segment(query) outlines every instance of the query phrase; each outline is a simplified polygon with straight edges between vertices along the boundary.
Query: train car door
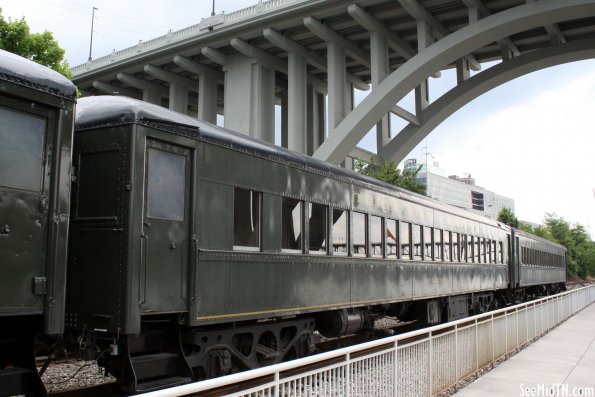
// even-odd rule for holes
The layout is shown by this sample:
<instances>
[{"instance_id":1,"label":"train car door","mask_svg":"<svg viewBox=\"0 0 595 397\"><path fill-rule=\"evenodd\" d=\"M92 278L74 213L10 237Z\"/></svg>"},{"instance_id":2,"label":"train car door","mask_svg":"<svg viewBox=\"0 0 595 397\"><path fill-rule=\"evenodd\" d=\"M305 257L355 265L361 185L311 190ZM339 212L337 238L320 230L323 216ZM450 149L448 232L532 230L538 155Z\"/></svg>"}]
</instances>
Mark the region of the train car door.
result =
<instances>
[{"instance_id":1,"label":"train car door","mask_svg":"<svg viewBox=\"0 0 595 397\"><path fill-rule=\"evenodd\" d=\"M53 137L47 126L51 124L49 114L32 114L30 104L23 104L2 99L0 103L0 271L4 278L0 292L0 313L41 313L47 286L45 277L47 256L49 189L49 179L51 159L49 148Z\"/></svg>"},{"instance_id":2,"label":"train car door","mask_svg":"<svg viewBox=\"0 0 595 397\"><path fill-rule=\"evenodd\" d=\"M189 251L191 156L190 150L181 147L152 140L147 140L145 171L145 201L143 228L145 275L145 297L142 309L144 313L157 312L174 312L187 310L186 305Z\"/></svg>"}]
</instances>

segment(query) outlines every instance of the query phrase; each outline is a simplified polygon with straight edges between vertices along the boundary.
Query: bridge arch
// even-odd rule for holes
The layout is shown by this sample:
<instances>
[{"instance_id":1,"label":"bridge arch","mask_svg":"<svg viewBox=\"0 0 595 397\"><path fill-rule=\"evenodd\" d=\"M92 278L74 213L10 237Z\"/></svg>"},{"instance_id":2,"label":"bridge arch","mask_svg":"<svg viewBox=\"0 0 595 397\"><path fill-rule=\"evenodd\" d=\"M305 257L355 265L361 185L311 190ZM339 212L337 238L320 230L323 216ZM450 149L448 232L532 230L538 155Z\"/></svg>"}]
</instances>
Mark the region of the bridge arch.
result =
<instances>
[{"instance_id":1,"label":"bridge arch","mask_svg":"<svg viewBox=\"0 0 595 397\"><path fill-rule=\"evenodd\" d=\"M472 77L451 89L430 105L418 116L421 122L420 124L410 123L406 126L387 144L379 155L382 159L391 159L397 164L403 160L414 148L440 124L463 107L481 95L501 85L533 72L566 63L595 58L595 39L586 39L570 43L557 45L521 55L508 61L496 65Z\"/></svg>"},{"instance_id":2,"label":"bridge arch","mask_svg":"<svg viewBox=\"0 0 595 397\"><path fill-rule=\"evenodd\" d=\"M486 17L451 34L423 50L389 75L351 112L347 115L315 153L313 157L339 164L374 124L408 93L423 81L445 65L449 64L461 58L475 49L494 41L532 28L595 15L595 3L588 0L553 0L533 2ZM489 72L492 68L473 77L483 76L464 88L450 94L450 98L459 100L459 107L481 94L482 87L486 91L514 78L530 72L532 67L538 70L544 67L538 67L540 62L549 62L546 67L568 62L565 57L585 52L577 49L563 55L564 50L556 56L557 49L553 46L547 49L553 49L554 54L541 53L541 59L524 58L515 64L507 65L516 58L503 62L501 67L490 73L500 72L504 75L491 77ZM408 126L408 130L401 140L387 146L381 153L396 159L399 142L412 148L431 131L414 133L414 127ZM442 111L439 106L448 107L447 97L431 111L442 114L431 117L434 123L447 117L455 111L457 104L449 110Z\"/></svg>"}]
</instances>

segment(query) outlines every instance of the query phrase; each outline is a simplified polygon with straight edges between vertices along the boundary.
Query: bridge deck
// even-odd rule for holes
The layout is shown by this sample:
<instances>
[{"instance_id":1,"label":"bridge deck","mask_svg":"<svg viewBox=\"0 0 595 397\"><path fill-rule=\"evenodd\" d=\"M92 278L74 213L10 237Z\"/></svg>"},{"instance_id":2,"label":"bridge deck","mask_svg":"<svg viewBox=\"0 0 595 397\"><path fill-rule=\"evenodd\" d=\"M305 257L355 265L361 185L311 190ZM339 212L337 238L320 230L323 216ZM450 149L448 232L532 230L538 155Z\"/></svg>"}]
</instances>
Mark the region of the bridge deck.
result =
<instances>
[{"instance_id":1,"label":"bridge deck","mask_svg":"<svg viewBox=\"0 0 595 397\"><path fill-rule=\"evenodd\" d=\"M479 396L487 397L492 396L565 395L595 395L595 304L592 304L560 325L542 338L455 394L456 397ZM556 394L557 384L569 385L567 394L562 387ZM546 392L535 391L531 389L539 387L545 384ZM574 387L583 388L583 394L577 394L579 390L573 391ZM554 393L545 394L550 387L554 387Z\"/></svg>"}]
</instances>

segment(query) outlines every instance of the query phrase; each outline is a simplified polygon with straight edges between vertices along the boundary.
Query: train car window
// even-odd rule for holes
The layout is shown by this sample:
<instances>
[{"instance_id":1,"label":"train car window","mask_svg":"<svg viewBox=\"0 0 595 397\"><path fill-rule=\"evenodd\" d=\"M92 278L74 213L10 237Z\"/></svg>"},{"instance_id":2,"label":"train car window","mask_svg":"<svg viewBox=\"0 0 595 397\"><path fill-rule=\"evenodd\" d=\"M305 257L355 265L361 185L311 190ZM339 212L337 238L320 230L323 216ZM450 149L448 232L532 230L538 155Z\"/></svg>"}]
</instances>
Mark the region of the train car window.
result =
<instances>
[{"instance_id":1,"label":"train car window","mask_svg":"<svg viewBox=\"0 0 595 397\"><path fill-rule=\"evenodd\" d=\"M398 256L398 235L397 231L398 226L397 221L390 219L386 219L386 242L387 258L392 259L396 259Z\"/></svg>"},{"instance_id":2,"label":"train car window","mask_svg":"<svg viewBox=\"0 0 595 397\"><path fill-rule=\"evenodd\" d=\"M326 246L327 230L327 221L328 207L325 205L309 203L309 254L318 254L325 255L327 252Z\"/></svg>"},{"instance_id":3,"label":"train car window","mask_svg":"<svg viewBox=\"0 0 595 397\"><path fill-rule=\"evenodd\" d=\"M471 263L475 261L475 250L476 252L475 243L475 237L473 236L467 236L467 262Z\"/></svg>"},{"instance_id":4,"label":"train car window","mask_svg":"<svg viewBox=\"0 0 595 397\"><path fill-rule=\"evenodd\" d=\"M182 155L153 148L147 148L147 204L146 209L147 213L147 217L167 220L180 221L184 221L185 197L186 163L186 158Z\"/></svg>"},{"instance_id":5,"label":"train car window","mask_svg":"<svg viewBox=\"0 0 595 397\"><path fill-rule=\"evenodd\" d=\"M490 263L489 256L490 252L487 248L487 242L485 238L482 238L481 241L481 246L482 244L481 250L482 248L482 262L485 263Z\"/></svg>"},{"instance_id":6,"label":"train car window","mask_svg":"<svg viewBox=\"0 0 595 397\"><path fill-rule=\"evenodd\" d=\"M442 230L438 229L434 229L434 259L437 260L442 260L443 247Z\"/></svg>"},{"instance_id":7,"label":"train car window","mask_svg":"<svg viewBox=\"0 0 595 397\"><path fill-rule=\"evenodd\" d=\"M371 255L373 257L379 258L383 257L383 243L382 234L383 229L382 224L382 218L377 216L370 216L370 233Z\"/></svg>"},{"instance_id":8,"label":"train car window","mask_svg":"<svg viewBox=\"0 0 595 397\"><path fill-rule=\"evenodd\" d=\"M478 237L476 237L475 240L475 247L474 245L475 253L475 263L481 263L483 262L482 258L483 254L482 247L483 249L481 242L482 244L482 239Z\"/></svg>"},{"instance_id":9,"label":"train car window","mask_svg":"<svg viewBox=\"0 0 595 397\"><path fill-rule=\"evenodd\" d=\"M492 253L491 257L492 259L492 263L496 264L498 262L497 259L497 244L496 240L492 240L492 244L491 247Z\"/></svg>"},{"instance_id":10,"label":"train car window","mask_svg":"<svg viewBox=\"0 0 595 397\"><path fill-rule=\"evenodd\" d=\"M452 243L451 241L452 247L452 261L456 261L454 262L460 261L460 256L459 241L460 235L457 233L452 233Z\"/></svg>"},{"instance_id":11,"label":"train car window","mask_svg":"<svg viewBox=\"0 0 595 397\"><path fill-rule=\"evenodd\" d=\"M333 255L344 255L344 256L348 254L348 211L341 209L334 208L333 211L332 238L332 243Z\"/></svg>"},{"instance_id":12,"label":"train car window","mask_svg":"<svg viewBox=\"0 0 595 397\"><path fill-rule=\"evenodd\" d=\"M46 119L22 112L0 107L0 143L0 186L31 191L40 192L43 184L44 150L46 135Z\"/></svg>"},{"instance_id":13,"label":"train car window","mask_svg":"<svg viewBox=\"0 0 595 397\"><path fill-rule=\"evenodd\" d=\"M255 191L238 188L235 188L234 195L234 249L244 249L255 250L260 248L261 222L261 193Z\"/></svg>"},{"instance_id":14,"label":"train car window","mask_svg":"<svg viewBox=\"0 0 595 397\"><path fill-rule=\"evenodd\" d=\"M500 264L504 264L504 245L502 241L499 242L499 247L498 251L499 255L499 262Z\"/></svg>"},{"instance_id":15,"label":"train car window","mask_svg":"<svg viewBox=\"0 0 595 397\"><path fill-rule=\"evenodd\" d=\"M366 214L355 212L353 212L353 256L362 257L367 257L367 218Z\"/></svg>"},{"instance_id":16,"label":"train car window","mask_svg":"<svg viewBox=\"0 0 595 397\"><path fill-rule=\"evenodd\" d=\"M422 226L414 224L412 224L412 230L411 237L412 241L413 259L416 260L423 260L422 233Z\"/></svg>"},{"instance_id":17,"label":"train car window","mask_svg":"<svg viewBox=\"0 0 595 397\"><path fill-rule=\"evenodd\" d=\"M282 200L282 249L285 250L295 252L302 252L303 212L303 201L291 198L283 197Z\"/></svg>"},{"instance_id":18,"label":"train car window","mask_svg":"<svg viewBox=\"0 0 595 397\"><path fill-rule=\"evenodd\" d=\"M406 222L399 222L399 243L401 247L400 252L400 259L412 259L411 240L411 224Z\"/></svg>"},{"instance_id":19,"label":"train car window","mask_svg":"<svg viewBox=\"0 0 595 397\"><path fill-rule=\"evenodd\" d=\"M446 261L451 261L452 259L452 254L451 256L452 251L451 246L451 232L447 231L443 231L443 260Z\"/></svg>"},{"instance_id":20,"label":"train car window","mask_svg":"<svg viewBox=\"0 0 595 397\"><path fill-rule=\"evenodd\" d=\"M489 240L484 240L485 247L485 251L486 263L490 264L493 263L492 258L492 241L488 239Z\"/></svg>"},{"instance_id":21,"label":"train car window","mask_svg":"<svg viewBox=\"0 0 595 397\"><path fill-rule=\"evenodd\" d=\"M424 248L423 257L424 260L433 260L433 235L432 228L428 227L422 227L423 235L423 244Z\"/></svg>"},{"instance_id":22,"label":"train car window","mask_svg":"<svg viewBox=\"0 0 595 397\"><path fill-rule=\"evenodd\" d=\"M467 235L463 234L459 234L459 255L458 257L460 262L466 262L467 260Z\"/></svg>"}]
</instances>

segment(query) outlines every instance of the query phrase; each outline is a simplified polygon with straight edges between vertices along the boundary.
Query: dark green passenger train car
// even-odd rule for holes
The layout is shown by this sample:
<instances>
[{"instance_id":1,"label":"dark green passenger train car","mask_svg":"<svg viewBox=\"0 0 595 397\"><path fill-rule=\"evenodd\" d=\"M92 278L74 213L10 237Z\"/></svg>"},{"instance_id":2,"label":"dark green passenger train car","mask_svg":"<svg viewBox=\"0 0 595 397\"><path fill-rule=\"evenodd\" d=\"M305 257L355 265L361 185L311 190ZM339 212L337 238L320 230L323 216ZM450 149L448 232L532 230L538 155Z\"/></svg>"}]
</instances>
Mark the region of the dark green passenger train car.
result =
<instances>
[{"instance_id":1,"label":"dark green passenger train car","mask_svg":"<svg viewBox=\"0 0 595 397\"><path fill-rule=\"evenodd\" d=\"M326 336L344 335L371 327L377 318L390 315L431 324L459 318L497 306L497 299L509 299L507 289L519 287L509 281L513 232L509 227L296 153L140 101L118 97L92 97L79 100L73 158L76 178L73 184L67 327L94 335L102 352L99 360L133 392L147 391L303 356L311 351L316 330ZM564 279L547 279L555 289Z\"/></svg>"},{"instance_id":2,"label":"dark green passenger train car","mask_svg":"<svg viewBox=\"0 0 595 397\"><path fill-rule=\"evenodd\" d=\"M70 184L71 147L76 87L63 76L47 68L13 54L0 50L0 396L17 395L44 395L45 391L36 370L34 352L34 338L37 334L62 335L64 327L64 317Z\"/></svg>"}]
</instances>

